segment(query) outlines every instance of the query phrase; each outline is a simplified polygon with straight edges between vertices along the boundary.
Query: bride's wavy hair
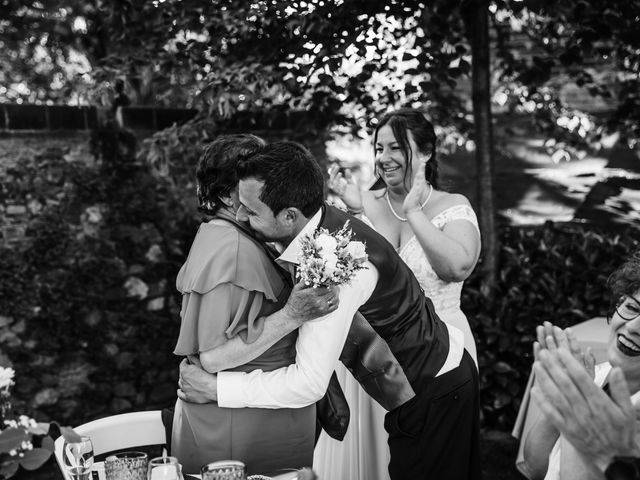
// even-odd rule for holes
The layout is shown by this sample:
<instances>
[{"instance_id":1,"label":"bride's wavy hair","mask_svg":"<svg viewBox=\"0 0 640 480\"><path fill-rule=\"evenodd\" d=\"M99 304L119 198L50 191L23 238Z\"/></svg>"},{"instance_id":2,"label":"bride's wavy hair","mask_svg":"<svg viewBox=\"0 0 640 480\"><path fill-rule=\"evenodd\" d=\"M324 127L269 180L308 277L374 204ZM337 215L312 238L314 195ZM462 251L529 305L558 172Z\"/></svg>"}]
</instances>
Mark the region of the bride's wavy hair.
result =
<instances>
[{"instance_id":1,"label":"bride's wavy hair","mask_svg":"<svg viewBox=\"0 0 640 480\"><path fill-rule=\"evenodd\" d=\"M196 180L198 204L198 210L208 215L214 215L224 205L220 198L228 196L238 183L236 171L238 163L261 151L266 146L266 142L261 138L251 134L234 134L220 136L206 146L199 160L196 172Z\"/></svg>"},{"instance_id":2,"label":"bride's wavy hair","mask_svg":"<svg viewBox=\"0 0 640 480\"><path fill-rule=\"evenodd\" d=\"M410 132L415 143L421 153L432 155L426 165L425 172L425 178L435 189L439 188L438 177L438 165L436 157L436 143L437 139L433 125L421 110L410 108L403 108L385 114L379 121L374 133L373 143L375 147L380 129L386 125L390 127L404 157L406 164L404 176L404 181L413 177L412 166L412 159L413 153L410 146L408 132ZM386 187L378 169L377 160L375 167L378 180L375 184L376 189Z\"/></svg>"},{"instance_id":3,"label":"bride's wavy hair","mask_svg":"<svg viewBox=\"0 0 640 480\"><path fill-rule=\"evenodd\" d=\"M611 300L607 316L608 323L625 295L633 295L640 290L640 250L637 250L629 256L627 260L610 275L607 281L607 284L611 293Z\"/></svg>"}]
</instances>

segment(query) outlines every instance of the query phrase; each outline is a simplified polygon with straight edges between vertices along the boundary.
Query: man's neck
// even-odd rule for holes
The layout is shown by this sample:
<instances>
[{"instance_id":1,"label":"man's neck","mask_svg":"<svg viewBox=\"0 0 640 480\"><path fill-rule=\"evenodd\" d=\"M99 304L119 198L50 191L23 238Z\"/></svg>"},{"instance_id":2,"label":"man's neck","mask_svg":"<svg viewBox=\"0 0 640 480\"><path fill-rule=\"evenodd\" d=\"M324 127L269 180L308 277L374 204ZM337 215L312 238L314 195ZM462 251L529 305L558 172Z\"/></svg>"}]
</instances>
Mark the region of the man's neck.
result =
<instances>
[{"instance_id":1,"label":"man's neck","mask_svg":"<svg viewBox=\"0 0 640 480\"><path fill-rule=\"evenodd\" d=\"M303 217L301 216L295 224L290 236L286 239L281 242L284 248L288 247L290 244L299 234L309 222L310 218Z\"/></svg>"}]
</instances>

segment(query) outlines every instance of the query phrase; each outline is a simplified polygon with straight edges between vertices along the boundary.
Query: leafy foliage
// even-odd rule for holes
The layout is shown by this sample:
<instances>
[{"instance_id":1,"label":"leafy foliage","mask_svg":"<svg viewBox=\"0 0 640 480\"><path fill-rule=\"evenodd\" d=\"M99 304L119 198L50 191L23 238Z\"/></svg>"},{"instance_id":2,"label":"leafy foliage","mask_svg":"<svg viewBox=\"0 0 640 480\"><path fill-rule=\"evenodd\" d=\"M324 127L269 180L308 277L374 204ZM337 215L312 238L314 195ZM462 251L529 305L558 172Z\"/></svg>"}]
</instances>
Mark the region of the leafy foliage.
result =
<instances>
[{"instance_id":1,"label":"leafy foliage","mask_svg":"<svg viewBox=\"0 0 640 480\"><path fill-rule=\"evenodd\" d=\"M248 2L238 0L194 1L186 8L182 1L120 2L61 0L47 2L6 0L0 8L2 40L0 77L8 87L0 95L11 101L82 101L107 105L112 101L114 81L121 78L136 104L195 106L215 118L228 118L239 111L279 108L308 110L318 117L353 131L366 127L369 119L390 107L409 104L425 106L450 147L462 146L472 134L468 84L471 66L468 21L471 2L351 0L299 1L263 0ZM587 2L575 0L569 2L496 0L489 3L495 41L495 58L492 67L495 86L494 107L533 114L532 119L539 128L556 139L555 149L563 152L558 158L570 158L588 147L597 147L604 133L621 130L632 143L638 136L638 42L634 27L640 12L640 1ZM609 104L609 113L599 116L589 115L562 102L562 89L570 82Z\"/></svg>"},{"instance_id":2,"label":"leafy foliage","mask_svg":"<svg viewBox=\"0 0 640 480\"><path fill-rule=\"evenodd\" d=\"M61 427L55 422L50 424L38 423L24 415L17 415L13 410L11 399L11 387L15 384L13 377L15 373L13 369L0 367L0 478L7 479L12 477L22 468L29 471L35 470L44 465L54 451L54 440L61 432L67 439L80 438L73 430L67 427Z\"/></svg>"},{"instance_id":3,"label":"leafy foliage","mask_svg":"<svg viewBox=\"0 0 640 480\"><path fill-rule=\"evenodd\" d=\"M167 407L175 398L176 361L171 355L179 324L179 300L173 284L198 222L187 196L166 181L153 176L146 165L135 161L136 140L130 134L119 130L107 129L94 133L95 159L71 162L51 152L45 163L64 170L64 183L55 203L50 203L29 221L24 243L5 246L2 261L12 276L1 283L0 310L4 316L26 324L14 343L2 347L19 369L22 380L16 387L16 401L19 406L29 408L38 419L52 419L74 424L103 415L138 408Z\"/></svg>"},{"instance_id":4,"label":"leafy foliage","mask_svg":"<svg viewBox=\"0 0 640 480\"><path fill-rule=\"evenodd\" d=\"M512 429L532 364L532 345L535 338L535 327L546 320L564 328L597 316L606 316L610 303L605 280L640 244L640 236L624 229L620 231L600 230L573 225L558 225L548 222L540 227L508 227L501 232L501 265L495 303L491 308L486 303L482 281L479 275L473 274L463 288L462 306L472 325L478 348L483 421L486 428Z\"/></svg>"},{"instance_id":5,"label":"leafy foliage","mask_svg":"<svg viewBox=\"0 0 640 480\"><path fill-rule=\"evenodd\" d=\"M0 250L0 314L26 324L9 340L3 333L2 349L15 364L21 380L15 387L14 404L40 420L54 418L64 424L75 424L100 416L129 410L167 407L175 398L176 361L171 355L179 323L178 304L174 283L197 226L192 175L204 139L215 135L219 126L206 120L159 132L136 153L137 141L124 131L109 129L96 132L93 141L95 158L66 159L63 151L48 151L18 165L3 195L20 199L36 185L42 193L45 176L57 171L59 190L50 192L59 202L43 202L44 208L30 219L24 243L4 245ZM547 225L530 227L505 227L501 234L501 267L495 304L488 305L478 268L463 288L463 306L476 336L480 362L483 426L510 430L531 368L531 346L536 325L546 319L565 327L605 313L609 304L604 280L638 244L640 239L634 231L597 230L584 225ZM159 150L151 166L146 162L156 146ZM28 177L35 184L19 181Z\"/></svg>"}]
</instances>

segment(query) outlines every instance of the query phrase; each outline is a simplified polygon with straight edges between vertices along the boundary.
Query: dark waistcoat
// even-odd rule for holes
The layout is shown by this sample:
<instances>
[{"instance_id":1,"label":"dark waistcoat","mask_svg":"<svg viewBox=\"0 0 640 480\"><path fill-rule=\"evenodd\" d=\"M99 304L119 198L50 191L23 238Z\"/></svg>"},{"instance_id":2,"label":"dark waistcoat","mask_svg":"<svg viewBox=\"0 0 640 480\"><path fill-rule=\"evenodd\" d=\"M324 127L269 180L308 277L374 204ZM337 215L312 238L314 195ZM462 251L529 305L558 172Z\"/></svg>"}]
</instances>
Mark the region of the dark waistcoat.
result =
<instances>
[{"instance_id":1,"label":"dark waistcoat","mask_svg":"<svg viewBox=\"0 0 640 480\"><path fill-rule=\"evenodd\" d=\"M395 358L390 358L371 332L367 332L356 316L346 342L341 359L361 384L367 393L389 410L399 406L413 396L411 388L416 392L422 391L428 381L433 378L443 365L449 352L449 335L445 324L437 317L431 300L426 297L412 271L401 259L394 248L385 238L363 222L334 207L325 205L320 226L331 232L338 230L349 220L355 239L365 243L369 261L377 268L379 275L377 284L370 298L360 307L359 312L373 329L384 341Z\"/></svg>"}]
</instances>

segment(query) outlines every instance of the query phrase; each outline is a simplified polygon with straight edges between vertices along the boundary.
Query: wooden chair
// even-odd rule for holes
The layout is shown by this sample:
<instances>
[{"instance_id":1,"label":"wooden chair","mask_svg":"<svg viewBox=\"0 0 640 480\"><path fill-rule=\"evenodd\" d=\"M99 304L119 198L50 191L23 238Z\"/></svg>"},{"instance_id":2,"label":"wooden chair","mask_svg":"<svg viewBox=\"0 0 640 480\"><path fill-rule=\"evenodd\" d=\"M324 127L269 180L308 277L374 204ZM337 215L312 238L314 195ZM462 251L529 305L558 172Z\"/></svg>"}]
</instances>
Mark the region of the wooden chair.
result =
<instances>
[{"instance_id":1,"label":"wooden chair","mask_svg":"<svg viewBox=\"0 0 640 480\"><path fill-rule=\"evenodd\" d=\"M94 448L94 455L99 455L113 451L137 447L168 444L167 433L161 410L135 412L109 416L74 427L75 431L80 435L90 437ZM65 480L71 480L64 467L63 458L63 451L64 439L61 435L55 442L55 457Z\"/></svg>"}]
</instances>

